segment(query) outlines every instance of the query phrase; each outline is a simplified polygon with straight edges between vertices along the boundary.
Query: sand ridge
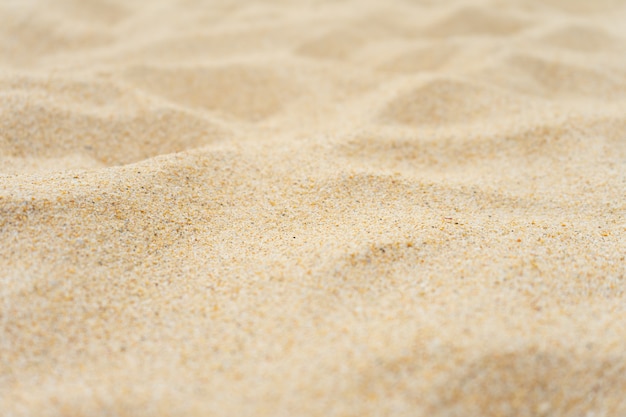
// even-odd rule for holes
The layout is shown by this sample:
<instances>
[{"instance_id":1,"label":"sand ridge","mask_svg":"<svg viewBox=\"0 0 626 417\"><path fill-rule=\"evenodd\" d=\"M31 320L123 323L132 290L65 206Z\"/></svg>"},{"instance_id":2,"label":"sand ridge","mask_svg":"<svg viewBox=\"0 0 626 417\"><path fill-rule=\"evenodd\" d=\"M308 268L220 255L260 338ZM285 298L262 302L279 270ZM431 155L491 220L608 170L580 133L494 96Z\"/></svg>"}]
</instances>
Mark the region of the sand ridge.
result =
<instances>
[{"instance_id":1,"label":"sand ridge","mask_svg":"<svg viewBox=\"0 0 626 417\"><path fill-rule=\"evenodd\" d=\"M0 1L0 410L11 416L203 416L207 415L304 416L609 416L626 414L626 205L626 58L625 5L620 1L547 0L347 1L250 2L183 0L134 1Z\"/></svg>"}]
</instances>

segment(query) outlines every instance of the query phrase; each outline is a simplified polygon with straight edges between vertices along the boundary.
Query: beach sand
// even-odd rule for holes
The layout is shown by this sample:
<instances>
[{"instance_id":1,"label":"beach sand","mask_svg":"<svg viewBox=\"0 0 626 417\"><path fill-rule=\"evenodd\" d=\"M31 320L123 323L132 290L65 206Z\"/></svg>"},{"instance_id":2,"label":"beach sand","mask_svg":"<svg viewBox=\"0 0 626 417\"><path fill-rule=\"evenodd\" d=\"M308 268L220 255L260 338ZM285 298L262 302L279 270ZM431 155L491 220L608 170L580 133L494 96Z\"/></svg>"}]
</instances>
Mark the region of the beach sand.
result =
<instances>
[{"instance_id":1,"label":"beach sand","mask_svg":"<svg viewBox=\"0 0 626 417\"><path fill-rule=\"evenodd\" d=\"M0 0L0 415L18 416L625 416L626 410L626 2L618 0L299 1L101 0Z\"/></svg>"}]
</instances>

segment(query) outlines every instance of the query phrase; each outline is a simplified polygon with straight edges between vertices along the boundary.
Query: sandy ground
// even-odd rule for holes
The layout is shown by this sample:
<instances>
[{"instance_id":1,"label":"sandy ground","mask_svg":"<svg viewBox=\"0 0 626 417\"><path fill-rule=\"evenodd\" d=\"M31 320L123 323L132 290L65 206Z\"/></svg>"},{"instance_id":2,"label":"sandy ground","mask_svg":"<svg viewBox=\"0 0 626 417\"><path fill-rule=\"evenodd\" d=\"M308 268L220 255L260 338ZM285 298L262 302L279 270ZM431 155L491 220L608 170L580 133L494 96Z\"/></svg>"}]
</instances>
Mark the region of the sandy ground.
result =
<instances>
[{"instance_id":1,"label":"sandy ground","mask_svg":"<svg viewBox=\"0 0 626 417\"><path fill-rule=\"evenodd\" d=\"M6 416L625 416L626 408L626 2L617 0L302 1L98 0L4 0L0 2L0 410Z\"/></svg>"}]
</instances>

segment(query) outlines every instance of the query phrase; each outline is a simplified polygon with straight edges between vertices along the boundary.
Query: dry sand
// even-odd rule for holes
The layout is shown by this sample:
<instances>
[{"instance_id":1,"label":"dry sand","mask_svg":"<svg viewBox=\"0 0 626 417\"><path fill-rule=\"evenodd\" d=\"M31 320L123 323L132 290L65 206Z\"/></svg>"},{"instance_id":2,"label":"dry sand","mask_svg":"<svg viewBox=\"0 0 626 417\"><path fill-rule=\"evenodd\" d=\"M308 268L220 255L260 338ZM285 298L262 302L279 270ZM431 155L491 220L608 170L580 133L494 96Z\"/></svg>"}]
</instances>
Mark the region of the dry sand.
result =
<instances>
[{"instance_id":1,"label":"dry sand","mask_svg":"<svg viewBox=\"0 0 626 417\"><path fill-rule=\"evenodd\" d=\"M3 0L0 7L0 408L8 416L626 416L626 4L620 0L417 1L244 1Z\"/></svg>"}]
</instances>

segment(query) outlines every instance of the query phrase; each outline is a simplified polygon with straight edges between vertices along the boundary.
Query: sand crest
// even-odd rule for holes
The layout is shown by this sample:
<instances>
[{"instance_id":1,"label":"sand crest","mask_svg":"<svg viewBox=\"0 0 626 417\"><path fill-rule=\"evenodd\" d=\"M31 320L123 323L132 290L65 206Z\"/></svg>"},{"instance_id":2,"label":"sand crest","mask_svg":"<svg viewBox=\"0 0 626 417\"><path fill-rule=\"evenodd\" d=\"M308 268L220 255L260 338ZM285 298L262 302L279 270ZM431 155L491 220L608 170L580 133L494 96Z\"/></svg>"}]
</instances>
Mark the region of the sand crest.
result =
<instances>
[{"instance_id":1,"label":"sand crest","mask_svg":"<svg viewBox=\"0 0 626 417\"><path fill-rule=\"evenodd\" d=\"M617 0L285 1L241 2L231 1L11 0L0 3L0 415L22 416L626 416L626 15L626 3Z\"/></svg>"}]
</instances>

